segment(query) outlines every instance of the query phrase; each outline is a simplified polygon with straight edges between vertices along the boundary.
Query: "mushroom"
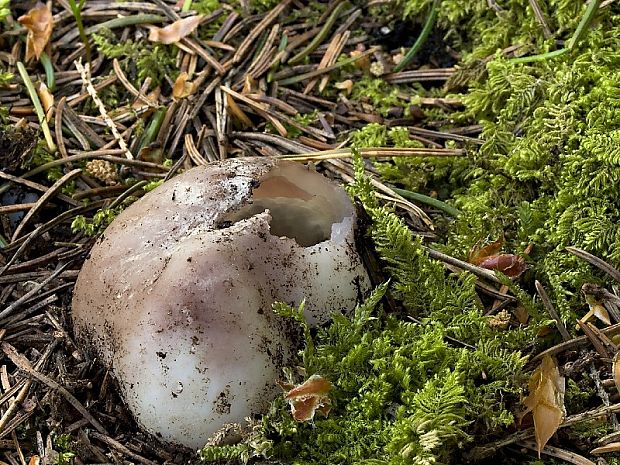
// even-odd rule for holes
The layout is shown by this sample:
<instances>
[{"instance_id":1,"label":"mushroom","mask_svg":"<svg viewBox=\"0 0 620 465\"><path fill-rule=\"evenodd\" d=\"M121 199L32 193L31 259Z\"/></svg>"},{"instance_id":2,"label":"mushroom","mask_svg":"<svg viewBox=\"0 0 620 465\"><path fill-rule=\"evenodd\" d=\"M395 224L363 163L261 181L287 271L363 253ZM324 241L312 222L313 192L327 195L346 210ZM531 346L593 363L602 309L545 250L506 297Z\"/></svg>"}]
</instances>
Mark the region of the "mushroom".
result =
<instances>
[{"instance_id":1,"label":"mushroom","mask_svg":"<svg viewBox=\"0 0 620 465\"><path fill-rule=\"evenodd\" d=\"M306 318L313 325L327 322L332 312L351 310L371 285L355 248L354 231L356 220L354 207L343 189L318 173L296 163L263 158L239 158L193 168L158 187L122 212L110 225L91 252L78 277L73 298L73 317L76 336L83 346L110 367L119 384L123 398L138 423L167 442L198 448L226 423L242 423L246 417L261 413L279 393L275 381L298 348L288 322L271 311L274 300L296 305L306 298Z\"/></svg>"}]
</instances>

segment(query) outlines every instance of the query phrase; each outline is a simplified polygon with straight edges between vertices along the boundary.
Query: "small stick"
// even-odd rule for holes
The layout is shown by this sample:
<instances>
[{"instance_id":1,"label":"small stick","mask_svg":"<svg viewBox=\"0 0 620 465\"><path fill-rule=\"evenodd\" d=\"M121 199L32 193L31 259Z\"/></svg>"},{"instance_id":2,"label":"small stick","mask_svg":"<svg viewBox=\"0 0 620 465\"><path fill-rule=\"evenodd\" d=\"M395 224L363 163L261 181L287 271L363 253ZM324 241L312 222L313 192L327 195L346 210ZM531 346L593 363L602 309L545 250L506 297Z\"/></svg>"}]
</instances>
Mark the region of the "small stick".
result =
<instances>
[{"instance_id":1,"label":"small stick","mask_svg":"<svg viewBox=\"0 0 620 465\"><path fill-rule=\"evenodd\" d=\"M21 203L23 204L18 204L6 205L0 206L0 215L3 215L21 211L27 210L35 206L37 204L35 203Z\"/></svg>"},{"instance_id":2,"label":"small stick","mask_svg":"<svg viewBox=\"0 0 620 465\"><path fill-rule=\"evenodd\" d=\"M426 247L424 247L431 258L450 264L462 269L470 272L478 276L500 284L502 284L494 272L471 264L455 258L433 249Z\"/></svg>"},{"instance_id":3,"label":"small stick","mask_svg":"<svg viewBox=\"0 0 620 465\"><path fill-rule=\"evenodd\" d=\"M25 458L20 445L19 442L16 432L14 431L15 430L11 431L11 437L14 443L14 446L17 451L20 462L22 465L26 465L26 463Z\"/></svg>"},{"instance_id":4,"label":"small stick","mask_svg":"<svg viewBox=\"0 0 620 465\"><path fill-rule=\"evenodd\" d=\"M372 147L359 150L360 154L363 158L396 157L405 157L420 156L424 157L439 156L462 156L466 154L465 150L461 149L444 149L422 148L375 148ZM349 158L353 156L350 148L343 149L339 149L306 153L291 155L284 155L279 158L295 161L316 161Z\"/></svg>"},{"instance_id":5,"label":"small stick","mask_svg":"<svg viewBox=\"0 0 620 465\"><path fill-rule=\"evenodd\" d=\"M532 427L513 434L500 440L476 447L468 453L468 459L475 461L487 457L495 452L500 448L510 445L529 438L533 436L535 432L534 428ZM562 428L574 425L588 420L592 420L606 416L610 414L620 412L620 403L608 406L604 406L567 417L559 427Z\"/></svg>"},{"instance_id":6,"label":"small stick","mask_svg":"<svg viewBox=\"0 0 620 465\"><path fill-rule=\"evenodd\" d=\"M593 362L590 362L590 376L594 383L596 387L597 393L601 400L604 406L610 406L610 402L609 395L603 386L599 371ZM619 425L618 420L616 414L611 414L611 423L615 432L619 430Z\"/></svg>"},{"instance_id":7,"label":"small stick","mask_svg":"<svg viewBox=\"0 0 620 465\"><path fill-rule=\"evenodd\" d=\"M265 60L267 56L275 50L272 46L278 35L280 31L280 25L276 23L272 28L268 36L267 37L263 46L252 62L248 67L246 74L252 76L256 79L259 75L256 71L258 70L263 60Z\"/></svg>"},{"instance_id":8,"label":"small stick","mask_svg":"<svg viewBox=\"0 0 620 465\"><path fill-rule=\"evenodd\" d=\"M96 201L87 206L76 207L60 214L48 222L36 228L35 230L12 243L7 249L16 247L19 242L21 244L17 250L0 271L0 277L5 273L36 237L65 220L71 218L75 215L94 209L101 207L106 203L106 200L99 200L101 201Z\"/></svg>"},{"instance_id":9,"label":"small stick","mask_svg":"<svg viewBox=\"0 0 620 465\"><path fill-rule=\"evenodd\" d=\"M344 9L348 4L344 1L336 6L323 26L311 42L301 51L292 58L288 60L288 64L293 65L299 63L307 56L315 50L325 39L329 33L329 32Z\"/></svg>"},{"instance_id":10,"label":"small stick","mask_svg":"<svg viewBox=\"0 0 620 465\"><path fill-rule=\"evenodd\" d=\"M567 330L561 319L544 288L540 282L536 279L535 285L537 292L541 298L542 302L550 315L555 321L555 323L562 337L566 341L572 339L571 335Z\"/></svg>"},{"instance_id":11,"label":"small stick","mask_svg":"<svg viewBox=\"0 0 620 465\"><path fill-rule=\"evenodd\" d=\"M134 87L125 75L120 65L119 61L115 58L113 61L113 68L115 73L119 80L128 91L142 102L152 108L157 108L157 105L151 101L144 95Z\"/></svg>"},{"instance_id":12,"label":"small stick","mask_svg":"<svg viewBox=\"0 0 620 465\"><path fill-rule=\"evenodd\" d=\"M64 108L66 104L66 98L64 95L59 101L56 107L55 124L55 132L57 147L61 157L66 158L68 157L68 155L64 140L64 137L62 133L62 121Z\"/></svg>"},{"instance_id":13,"label":"small stick","mask_svg":"<svg viewBox=\"0 0 620 465\"><path fill-rule=\"evenodd\" d=\"M49 276L31 290L25 294L2 311L0 313L0 321L4 319L16 310L22 305L27 302L50 282L61 274L72 262L67 262L56 270Z\"/></svg>"},{"instance_id":14,"label":"small stick","mask_svg":"<svg viewBox=\"0 0 620 465\"><path fill-rule=\"evenodd\" d=\"M191 134L185 134L184 139L185 143L184 147L192 161L198 166L203 165L207 165L208 161L201 155L195 145Z\"/></svg>"},{"instance_id":15,"label":"small stick","mask_svg":"<svg viewBox=\"0 0 620 465\"><path fill-rule=\"evenodd\" d=\"M27 358L17 352L13 346L7 343L2 343L2 349L12 362L16 365L29 376L43 383L63 396L82 416L88 420L99 433L107 435L105 428L100 424L68 390L47 376L34 369Z\"/></svg>"},{"instance_id":16,"label":"small stick","mask_svg":"<svg viewBox=\"0 0 620 465\"><path fill-rule=\"evenodd\" d=\"M0 405L10 398L15 391L19 388L19 392L16 397L11 403L0 419L0 434L5 431L7 426L27 396L33 381L29 379L17 383L8 391L2 396L3 400ZM35 365L35 369L40 369L47 360L59 342L56 338L46 349Z\"/></svg>"},{"instance_id":17,"label":"small stick","mask_svg":"<svg viewBox=\"0 0 620 465\"><path fill-rule=\"evenodd\" d=\"M543 357L547 355L552 356L567 350L575 349L586 344L590 340L585 336L580 336L559 344L544 351L535 356L530 362L532 363L541 361ZM606 336L610 337L620 332L620 323L606 327L600 331Z\"/></svg>"},{"instance_id":18,"label":"small stick","mask_svg":"<svg viewBox=\"0 0 620 465\"><path fill-rule=\"evenodd\" d=\"M547 445L539 452L560 459L575 465L596 465L595 463L580 455L554 446ZM517 443L517 445L534 451L538 451L538 446L534 441L528 440L522 440Z\"/></svg>"},{"instance_id":19,"label":"small stick","mask_svg":"<svg viewBox=\"0 0 620 465\"><path fill-rule=\"evenodd\" d=\"M41 209L42 209L46 202L60 190L64 184L68 182L75 177L79 175L82 171L81 169L75 169L66 174L52 185L39 199L34 207L29 210L16 229L12 237L11 242L15 241L19 236L30 219Z\"/></svg>"},{"instance_id":20,"label":"small stick","mask_svg":"<svg viewBox=\"0 0 620 465\"><path fill-rule=\"evenodd\" d=\"M21 184L26 186L32 189L37 190L44 193L48 191L48 187L26 179L25 178L29 176L24 175L20 177L11 175L0 170L0 179L4 179L13 183L17 184ZM78 206L81 204L70 197L63 194L59 194L55 197L73 206ZM0 193L5 191L7 187L3 186L0 189Z\"/></svg>"},{"instance_id":21,"label":"small stick","mask_svg":"<svg viewBox=\"0 0 620 465\"><path fill-rule=\"evenodd\" d=\"M401 84L415 82L447 80L455 74L456 70L455 68L439 68L435 69L422 69L388 73L381 77L386 81L395 84Z\"/></svg>"},{"instance_id":22,"label":"small stick","mask_svg":"<svg viewBox=\"0 0 620 465\"><path fill-rule=\"evenodd\" d=\"M235 54L232 59L233 64L239 63L245 56L252 45L256 40L263 30L267 28L279 15L288 5L292 0L284 0L268 13L252 30L239 46Z\"/></svg>"},{"instance_id":23,"label":"small stick","mask_svg":"<svg viewBox=\"0 0 620 465\"><path fill-rule=\"evenodd\" d=\"M88 92L98 109L103 120L110 129L120 148L124 151L125 155L129 160L134 158L129 149L125 141L119 132L115 124L109 116L102 101L99 98L86 69L79 60L73 63L75 63L76 68L80 73L83 84L86 86Z\"/></svg>"},{"instance_id":24,"label":"small stick","mask_svg":"<svg viewBox=\"0 0 620 465\"><path fill-rule=\"evenodd\" d=\"M545 18L541 8L537 1L538 0L529 0L530 5L538 22L539 22L543 30L544 35L547 39L552 36L552 32Z\"/></svg>"},{"instance_id":25,"label":"small stick","mask_svg":"<svg viewBox=\"0 0 620 465\"><path fill-rule=\"evenodd\" d=\"M373 47L368 50L354 57L344 60L343 61L324 68L318 69L278 81L280 85L284 86L292 84L316 77L330 72L353 63L376 52L378 48Z\"/></svg>"},{"instance_id":26,"label":"small stick","mask_svg":"<svg viewBox=\"0 0 620 465\"><path fill-rule=\"evenodd\" d=\"M612 355L608 349L604 344L597 336L597 334L594 329L594 326L589 323L585 323L580 320L576 321L587 338L594 347L597 353L604 359L611 359Z\"/></svg>"},{"instance_id":27,"label":"small stick","mask_svg":"<svg viewBox=\"0 0 620 465\"><path fill-rule=\"evenodd\" d=\"M113 155L125 153L124 151L116 149L118 150L100 150L88 152L79 152L75 155L71 155L67 158L55 160L44 164L22 175L22 178L27 178L46 171L51 168L77 161L89 159L98 159L129 166L134 166L149 169L157 169L163 171L168 171L168 168L160 164L139 160L122 158Z\"/></svg>"},{"instance_id":28,"label":"small stick","mask_svg":"<svg viewBox=\"0 0 620 465\"><path fill-rule=\"evenodd\" d=\"M90 432L89 435L93 438L98 440L115 449L122 454L127 456L132 459L143 464L148 465L156 465L156 463L141 456L133 452L122 444L121 443L106 435L95 432Z\"/></svg>"},{"instance_id":29,"label":"small stick","mask_svg":"<svg viewBox=\"0 0 620 465\"><path fill-rule=\"evenodd\" d=\"M566 250L576 256L586 261L591 264L610 275L616 281L620 282L620 272L618 270L601 259L579 248L571 246L567 246Z\"/></svg>"}]
</instances>

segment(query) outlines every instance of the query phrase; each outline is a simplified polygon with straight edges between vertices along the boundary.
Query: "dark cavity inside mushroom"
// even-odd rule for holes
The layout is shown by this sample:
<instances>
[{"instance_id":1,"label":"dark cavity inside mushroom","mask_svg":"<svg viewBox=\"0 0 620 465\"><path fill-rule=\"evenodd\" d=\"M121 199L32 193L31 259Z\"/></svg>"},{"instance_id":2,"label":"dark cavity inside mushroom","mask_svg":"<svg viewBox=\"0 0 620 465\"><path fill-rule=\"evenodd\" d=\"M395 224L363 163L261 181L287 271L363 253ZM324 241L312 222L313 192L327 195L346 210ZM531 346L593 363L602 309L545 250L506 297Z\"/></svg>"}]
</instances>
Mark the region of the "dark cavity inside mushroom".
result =
<instances>
[{"instance_id":1,"label":"dark cavity inside mushroom","mask_svg":"<svg viewBox=\"0 0 620 465\"><path fill-rule=\"evenodd\" d=\"M299 174L297 170L286 166L278 168L276 173L269 173L252 192L248 202L237 210L226 215L225 222L235 223L241 220L250 218L257 214L268 210L271 217L270 226L270 231L272 235L294 239L299 245L306 247L314 245L332 238L332 225L341 223L346 216L351 216L350 202L343 194L341 190L334 189L332 185L325 183L321 177L309 177L310 183L307 179L302 181L294 174ZM324 192L327 186L331 192Z\"/></svg>"}]
</instances>

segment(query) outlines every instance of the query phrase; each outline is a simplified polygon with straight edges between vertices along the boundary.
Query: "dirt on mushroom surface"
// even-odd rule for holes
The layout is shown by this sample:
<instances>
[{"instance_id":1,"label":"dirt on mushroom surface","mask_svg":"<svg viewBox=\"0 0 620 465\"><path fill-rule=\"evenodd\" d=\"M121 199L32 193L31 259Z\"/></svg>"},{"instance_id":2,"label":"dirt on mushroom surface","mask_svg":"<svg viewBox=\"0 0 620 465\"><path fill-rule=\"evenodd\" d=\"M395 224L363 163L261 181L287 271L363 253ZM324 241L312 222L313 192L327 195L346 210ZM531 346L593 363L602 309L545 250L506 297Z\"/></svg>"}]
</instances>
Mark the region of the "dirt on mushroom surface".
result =
<instances>
[{"instance_id":1,"label":"dirt on mushroom surface","mask_svg":"<svg viewBox=\"0 0 620 465\"><path fill-rule=\"evenodd\" d=\"M307 346L286 381L296 386L315 373L332 383L330 415L296 424L284 396L239 444L204 449L202 459L269 459L283 463L472 463L498 459L511 463L605 463L617 463L618 399L616 366L618 310L618 190L617 121L618 8L614 2L443 0L411 0L399 2L219 2L215 1L69 2L46 5L31 2L0 2L0 101L1 135L0 326L3 350L0 443L7 463L100 462L177 463L200 460L194 451L175 449L141 433L124 406L108 370L73 343L70 302L73 282L95 239L125 206L179 171L227 157L276 156L315 164L317 169L351 187L365 218L359 234L378 291L355 315L308 334ZM540 419L551 418L551 439L543 449ZM277 309L295 319L296 310L282 306ZM535 415L520 418L528 406Z\"/></svg>"}]
</instances>

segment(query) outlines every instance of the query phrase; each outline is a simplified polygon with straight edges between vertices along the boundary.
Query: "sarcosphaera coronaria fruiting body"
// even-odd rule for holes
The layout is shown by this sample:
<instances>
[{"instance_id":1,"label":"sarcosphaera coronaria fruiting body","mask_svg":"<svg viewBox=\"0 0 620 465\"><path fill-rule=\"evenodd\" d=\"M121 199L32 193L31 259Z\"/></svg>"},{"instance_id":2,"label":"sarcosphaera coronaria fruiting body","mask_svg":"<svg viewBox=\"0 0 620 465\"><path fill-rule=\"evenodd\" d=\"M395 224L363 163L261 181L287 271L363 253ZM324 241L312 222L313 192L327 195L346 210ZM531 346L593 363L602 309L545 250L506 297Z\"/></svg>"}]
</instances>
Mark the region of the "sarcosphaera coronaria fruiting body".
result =
<instances>
[{"instance_id":1,"label":"sarcosphaera coronaria fruiting body","mask_svg":"<svg viewBox=\"0 0 620 465\"><path fill-rule=\"evenodd\" d=\"M93 249L78 278L73 299L73 319L78 340L112 370L119 383L125 402L142 427L166 441L194 448L203 446L207 439L226 423L244 423L244 418L262 412L279 391L275 383L298 347L289 324L270 310L274 300L296 305L306 299L306 317L311 324L325 323L333 312L351 310L371 285L355 247L355 209L345 192L335 183L299 164L263 158L239 158L193 168L158 187L122 212L107 229Z\"/></svg>"}]
</instances>

